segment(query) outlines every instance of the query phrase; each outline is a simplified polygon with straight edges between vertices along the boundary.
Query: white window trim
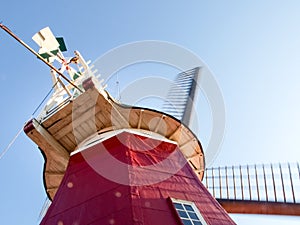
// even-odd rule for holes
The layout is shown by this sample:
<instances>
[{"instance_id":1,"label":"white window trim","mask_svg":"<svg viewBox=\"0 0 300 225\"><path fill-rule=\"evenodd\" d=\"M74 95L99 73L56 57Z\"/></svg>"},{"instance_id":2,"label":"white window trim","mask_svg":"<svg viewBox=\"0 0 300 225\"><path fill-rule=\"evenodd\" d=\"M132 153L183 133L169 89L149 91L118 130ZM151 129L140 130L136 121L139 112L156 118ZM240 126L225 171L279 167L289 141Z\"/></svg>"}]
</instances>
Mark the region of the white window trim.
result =
<instances>
[{"instance_id":1,"label":"white window trim","mask_svg":"<svg viewBox=\"0 0 300 225\"><path fill-rule=\"evenodd\" d=\"M207 224L199 210L195 204L195 203L190 201L184 200L179 199L171 198L171 201L174 203L187 204L191 206L198 217L200 221L203 225L207 225ZM176 208L175 207L174 205L174 207L175 209L177 213L178 213Z\"/></svg>"}]
</instances>

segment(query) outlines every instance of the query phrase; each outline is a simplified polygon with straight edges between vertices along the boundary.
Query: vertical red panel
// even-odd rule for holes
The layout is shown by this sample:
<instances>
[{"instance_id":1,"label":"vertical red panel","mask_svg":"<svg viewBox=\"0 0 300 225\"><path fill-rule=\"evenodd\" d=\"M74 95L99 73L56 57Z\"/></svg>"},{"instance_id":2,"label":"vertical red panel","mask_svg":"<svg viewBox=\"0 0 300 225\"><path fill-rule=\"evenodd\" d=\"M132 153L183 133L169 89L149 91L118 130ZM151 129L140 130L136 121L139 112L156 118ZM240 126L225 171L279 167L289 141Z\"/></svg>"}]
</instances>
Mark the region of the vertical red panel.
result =
<instances>
[{"instance_id":1,"label":"vertical red panel","mask_svg":"<svg viewBox=\"0 0 300 225\"><path fill-rule=\"evenodd\" d=\"M168 201L169 197L192 201L196 204L207 224L235 224L230 218L225 211L209 193L199 180L191 168L187 163L181 164L184 159L176 145L129 133L125 132L106 140L101 144L97 144L87 149L82 153L78 153L70 158L69 164L63 180L50 208L41 223L43 225L54 225L115 224L126 225L181 224L172 206ZM117 174L123 176L122 184L115 180L105 178L93 165L108 166L112 175ZM103 151L108 151L110 155L127 167L121 171L116 171L117 166L110 164ZM166 179L156 183L151 183L154 178L167 175ZM128 184L139 182L147 185L125 185L128 180ZM158 164L163 161L163 167L146 167ZM175 169L176 173L168 174Z\"/></svg>"}]
</instances>

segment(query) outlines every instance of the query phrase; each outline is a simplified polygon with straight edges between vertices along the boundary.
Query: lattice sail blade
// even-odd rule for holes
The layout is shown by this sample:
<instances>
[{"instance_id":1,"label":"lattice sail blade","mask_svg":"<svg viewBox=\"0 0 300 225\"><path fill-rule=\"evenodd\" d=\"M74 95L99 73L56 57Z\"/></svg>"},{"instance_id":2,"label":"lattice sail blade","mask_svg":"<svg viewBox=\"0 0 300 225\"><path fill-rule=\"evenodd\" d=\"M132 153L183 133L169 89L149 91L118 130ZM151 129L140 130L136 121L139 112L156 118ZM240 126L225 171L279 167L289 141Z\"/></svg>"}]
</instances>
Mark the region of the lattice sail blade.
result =
<instances>
[{"instance_id":1,"label":"lattice sail blade","mask_svg":"<svg viewBox=\"0 0 300 225\"><path fill-rule=\"evenodd\" d=\"M59 43L53 34L49 27L45 27L47 28L44 28L35 34L32 38L39 46L40 48L38 52L44 58L49 58L53 55L55 55L58 53L60 44Z\"/></svg>"},{"instance_id":2,"label":"lattice sail blade","mask_svg":"<svg viewBox=\"0 0 300 225\"><path fill-rule=\"evenodd\" d=\"M188 126L191 119L193 106L195 101L197 89L197 81L198 81L201 69L200 67L196 67L187 71L179 73L176 78L168 93L167 98L161 110L175 117L180 120L186 125Z\"/></svg>"},{"instance_id":3,"label":"lattice sail blade","mask_svg":"<svg viewBox=\"0 0 300 225\"><path fill-rule=\"evenodd\" d=\"M300 167L298 162L296 163L279 163L252 165L227 166L212 168L206 168L203 182L209 191L229 213L244 213L267 214L294 215L300 216L300 192L298 191L300 188Z\"/></svg>"}]
</instances>

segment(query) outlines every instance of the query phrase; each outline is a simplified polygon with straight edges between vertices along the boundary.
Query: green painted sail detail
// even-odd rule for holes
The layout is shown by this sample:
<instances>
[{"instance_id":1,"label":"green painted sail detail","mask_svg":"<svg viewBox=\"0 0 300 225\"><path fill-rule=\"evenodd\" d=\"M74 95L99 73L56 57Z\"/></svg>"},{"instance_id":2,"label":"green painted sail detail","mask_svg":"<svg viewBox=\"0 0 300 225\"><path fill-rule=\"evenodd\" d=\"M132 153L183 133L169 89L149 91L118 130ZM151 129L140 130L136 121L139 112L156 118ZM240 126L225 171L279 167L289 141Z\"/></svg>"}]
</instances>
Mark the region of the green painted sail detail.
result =
<instances>
[{"instance_id":1,"label":"green painted sail detail","mask_svg":"<svg viewBox=\"0 0 300 225\"><path fill-rule=\"evenodd\" d=\"M45 52L46 53L41 53L40 56L43 57L43 58L48 60L48 59L54 55L57 55L59 51L57 48L56 50L53 50L49 52L51 53Z\"/></svg>"},{"instance_id":2,"label":"green painted sail detail","mask_svg":"<svg viewBox=\"0 0 300 225\"><path fill-rule=\"evenodd\" d=\"M61 37L56 37L57 42L58 40L59 45L59 49L63 52L67 51L67 48L63 38Z\"/></svg>"},{"instance_id":3,"label":"green painted sail detail","mask_svg":"<svg viewBox=\"0 0 300 225\"><path fill-rule=\"evenodd\" d=\"M75 80L81 76L81 73L80 72L76 72L75 74L74 72L73 79L74 80Z\"/></svg>"}]
</instances>

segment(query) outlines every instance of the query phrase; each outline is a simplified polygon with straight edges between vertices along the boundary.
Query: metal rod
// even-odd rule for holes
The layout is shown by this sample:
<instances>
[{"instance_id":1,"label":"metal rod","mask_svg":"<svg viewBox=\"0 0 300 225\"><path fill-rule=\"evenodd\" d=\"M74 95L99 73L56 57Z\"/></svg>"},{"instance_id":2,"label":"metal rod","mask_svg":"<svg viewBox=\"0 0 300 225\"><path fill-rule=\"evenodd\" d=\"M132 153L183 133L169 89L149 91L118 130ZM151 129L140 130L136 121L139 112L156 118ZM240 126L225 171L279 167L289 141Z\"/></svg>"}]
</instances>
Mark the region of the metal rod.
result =
<instances>
[{"instance_id":1,"label":"metal rod","mask_svg":"<svg viewBox=\"0 0 300 225\"><path fill-rule=\"evenodd\" d=\"M232 166L233 178L234 192L234 198L236 201L236 190L235 177L234 170L234 166Z\"/></svg>"},{"instance_id":2,"label":"metal rod","mask_svg":"<svg viewBox=\"0 0 300 225\"><path fill-rule=\"evenodd\" d=\"M57 80L66 92L71 98L72 96L70 92L65 85L58 76L57 79Z\"/></svg>"},{"instance_id":3,"label":"metal rod","mask_svg":"<svg viewBox=\"0 0 300 225\"><path fill-rule=\"evenodd\" d=\"M74 84L64 75L55 67L49 63L37 53L29 46L18 37L7 27L1 23L0 22L0 27L11 36L27 49L32 53L39 59L52 69L57 73L66 81L81 92L82 93L83 91L78 87Z\"/></svg>"},{"instance_id":4,"label":"metal rod","mask_svg":"<svg viewBox=\"0 0 300 225\"><path fill-rule=\"evenodd\" d=\"M221 172L220 167L218 168L219 172L219 183L220 195L221 200L222 198L222 190L221 177Z\"/></svg>"},{"instance_id":5,"label":"metal rod","mask_svg":"<svg viewBox=\"0 0 300 225\"><path fill-rule=\"evenodd\" d=\"M271 164L271 171L273 184L274 192L275 202L277 202L277 198L276 189L275 181L273 168L273 164Z\"/></svg>"},{"instance_id":6,"label":"metal rod","mask_svg":"<svg viewBox=\"0 0 300 225\"><path fill-rule=\"evenodd\" d=\"M206 176L206 188L208 189L209 188L208 183L208 178L207 169L205 169L206 171L205 175L206 174L205 178Z\"/></svg>"},{"instance_id":7,"label":"metal rod","mask_svg":"<svg viewBox=\"0 0 300 225\"><path fill-rule=\"evenodd\" d=\"M229 191L228 180L227 167L226 165L225 168L225 172L226 176L225 174L226 178L226 184L227 194L227 198L228 200L230 196L229 195Z\"/></svg>"},{"instance_id":8,"label":"metal rod","mask_svg":"<svg viewBox=\"0 0 300 225\"><path fill-rule=\"evenodd\" d=\"M296 203L295 198L294 188L293 185L292 176L291 172L290 163L288 163L289 174L291 186L292 193L293 199L293 203Z\"/></svg>"},{"instance_id":9,"label":"metal rod","mask_svg":"<svg viewBox=\"0 0 300 225\"><path fill-rule=\"evenodd\" d=\"M249 167L247 163L247 172L248 180L249 192L250 200L252 200L251 188L250 179Z\"/></svg>"},{"instance_id":10,"label":"metal rod","mask_svg":"<svg viewBox=\"0 0 300 225\"><path fill-rule=\"evenodd\" d=\"M213 170L214 172L214 168L212 168L212 185L213 191L213 195L215 198L215 193L214 180L214 175Z\"/></svg>"},{"instance_id":11,"label":"metal rod","mask_svg":"<svg viewBox=\"0 0 300 225\"><path fill-rule=\"evenodd\" d=\"M284 199L284 203L286 203L286 198L284 184L282 172L282 168L280 162L279 164L280 173L281 179L282 187Z\"/></svg>"},{"instance_id":12,"label":"metal rod","mask_svg":"<svg viewBox=\"0 0 300 225\"><path fill-rule=\"evenodd\" d=\"M300 178L300 167L298 162L297 161L297 165L299 176L299 180Z\"/></svg>"},{"instance_id":13,"label":"metal rod","mask_svg":"<svg viewBox=\"0 0 300 225\"><path fill-rule=\"evenodd\" d=\"M268 203L268 195L267 186L266 177L264 164L262 165L263 171L264 185L265 188L266 200Z\"/></svg>"},{"instance_id":14,"label":"metal rod","mask_svg":"<svg viewBox=\"0 0 300 225\"><path fill-rule=\"evenodd\" d=\"M243 187L243 183L242 170L241 165L239 166L240 172L240 176L241 188L242 200L244 200L244 194Z\"/></svg>"},{"instance_id":15,"label":"metal rod","mask_svg":"<svg viewBox=\"0 0 300 225\"><path fill-rule=\"evenodd\" d=\"M259 187L258 180L257 170L256 165L254 165L255 169L255 173L256 181L257 191L258 201L260 201Z\"/></svg>"},{"instance_id":16,"label":"metal rod","mask_svg":"<svg viewBox=\"0 0 300 225\"><path fill-rule=\"evenodd\" d=\"M298 161L297 164L298 171L299 177L299 181L300 179L300 167Z\"/></svg>"}]
</instances>

